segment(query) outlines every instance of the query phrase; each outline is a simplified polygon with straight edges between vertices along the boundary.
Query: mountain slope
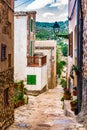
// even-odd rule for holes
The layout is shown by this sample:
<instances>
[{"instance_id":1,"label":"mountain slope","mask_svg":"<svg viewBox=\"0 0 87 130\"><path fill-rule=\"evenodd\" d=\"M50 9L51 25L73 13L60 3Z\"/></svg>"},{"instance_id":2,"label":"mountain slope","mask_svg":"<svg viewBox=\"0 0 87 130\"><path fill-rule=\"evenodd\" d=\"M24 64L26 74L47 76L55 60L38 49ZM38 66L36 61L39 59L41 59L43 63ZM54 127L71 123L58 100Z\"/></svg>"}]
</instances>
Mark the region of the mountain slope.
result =
<instances>
[{"instance_id":1,"label":"mountain slope","mask_svg":"<svg viewBox=\"0 0 87 130\"><path fill-rule=\"evenodd\" d=\"M52 39L56 39L56 37L53 31L53 27L54 23L40 22L36 22L36 39L39 40L45 40ZM60 33L58 34L68 34L68 21L63 22L63 21L59 22L58 23L60 27Z\"/></svg>"}]
</instances>

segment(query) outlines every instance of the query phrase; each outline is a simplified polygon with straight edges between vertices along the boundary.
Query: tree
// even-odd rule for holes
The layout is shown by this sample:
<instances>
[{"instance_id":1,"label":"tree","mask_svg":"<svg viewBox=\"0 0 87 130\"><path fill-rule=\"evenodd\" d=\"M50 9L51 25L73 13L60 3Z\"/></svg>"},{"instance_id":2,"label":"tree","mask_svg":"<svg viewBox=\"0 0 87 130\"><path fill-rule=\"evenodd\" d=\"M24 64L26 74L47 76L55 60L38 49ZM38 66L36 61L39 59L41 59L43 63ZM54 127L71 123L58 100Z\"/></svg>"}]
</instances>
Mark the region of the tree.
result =
<instances>
[{"instance_id":1,"label":"tree","mask_svg":"<svg viewBox=\"0 0 87 130\"><path fill-rule=\"evenodd\" d=\"M60 56L59 51L60 48L57 47L56 56L56 71L59 78L60 78L61 75L65 65L66 65L66 62L62 60L59 59L59 54ZM60 44L63 45L62 41Z\"/></svg>"},{"instance_id":2,"label":"tree","mask_svg":"<svg viewBox=\"0 0 87 130\"><path fill-rule=\"evenodd\" d=\"M67 56L68 54L68 45L67 44L63 44L61 47L61 49L63 56Z\"/></svg>"}]
</instances>

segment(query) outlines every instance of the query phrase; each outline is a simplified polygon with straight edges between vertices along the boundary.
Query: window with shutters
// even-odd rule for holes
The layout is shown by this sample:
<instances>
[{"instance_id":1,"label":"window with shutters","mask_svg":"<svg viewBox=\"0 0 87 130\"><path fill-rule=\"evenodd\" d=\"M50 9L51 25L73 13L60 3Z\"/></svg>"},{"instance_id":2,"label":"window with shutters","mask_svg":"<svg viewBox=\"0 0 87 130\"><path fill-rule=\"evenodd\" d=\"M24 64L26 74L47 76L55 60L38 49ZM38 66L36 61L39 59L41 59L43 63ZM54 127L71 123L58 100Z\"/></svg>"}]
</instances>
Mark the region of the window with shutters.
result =
<instances>
[{"instance_id":1,"label":"window with shutters","mask_svg":"<svg viewBox=\"0 0 87 130\"><path fill-rule=\"evenodd\" d=\"M4 91L4 105L5 107L9 105L8 98L9 98L8 91L9 93L9 88L6 88Z\"/></svg>"},{"instance_id":2,"label":"window with shutters","mask_svg":"<svg viewBox=\"0 0 87 130\"><path fill-rule=\"evenodd\" d=\"M1 44L1 61L7 60L6 59L6 45L5 44Z\"/></svg>"},{"instance_id":3,"label":"window with shutters","mask_svg":"<svg viewBox=\"0 0 87 130\"><path fill-rule=\"evenodd\" d=\"M72 31L69 35L69 56L73 57L73 33Z\"/></svg>"},{"instance_id":4,"label":"window with shutters","mask_svg":"<svg viewBox=\"0 0 87 130\"><path fill-rule=\"evenodd\" d=\"M30 85L36 85L36 75L27 75L27 84Z\"/></svg>"}]
</instances>

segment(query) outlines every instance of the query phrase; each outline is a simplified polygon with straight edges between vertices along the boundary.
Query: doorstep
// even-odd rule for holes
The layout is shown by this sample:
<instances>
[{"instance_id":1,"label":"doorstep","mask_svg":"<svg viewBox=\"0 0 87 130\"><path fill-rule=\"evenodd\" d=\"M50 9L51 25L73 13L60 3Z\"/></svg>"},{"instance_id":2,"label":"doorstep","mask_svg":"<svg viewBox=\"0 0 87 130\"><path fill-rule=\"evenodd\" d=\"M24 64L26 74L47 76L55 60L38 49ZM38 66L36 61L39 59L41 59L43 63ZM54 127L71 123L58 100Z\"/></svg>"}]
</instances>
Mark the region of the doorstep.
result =
<instances>
[{"instance_id":1,"label":"doorstep","mask_svg":"<svg viewBox=\"0 0 87 130\"><path fill-rule=\"evenodd\" d=\"M71 111L70 101L72 100L64 100L64 110L65 116L75 117L75 115L73 111Z\"/></svg>"}]
</instances>

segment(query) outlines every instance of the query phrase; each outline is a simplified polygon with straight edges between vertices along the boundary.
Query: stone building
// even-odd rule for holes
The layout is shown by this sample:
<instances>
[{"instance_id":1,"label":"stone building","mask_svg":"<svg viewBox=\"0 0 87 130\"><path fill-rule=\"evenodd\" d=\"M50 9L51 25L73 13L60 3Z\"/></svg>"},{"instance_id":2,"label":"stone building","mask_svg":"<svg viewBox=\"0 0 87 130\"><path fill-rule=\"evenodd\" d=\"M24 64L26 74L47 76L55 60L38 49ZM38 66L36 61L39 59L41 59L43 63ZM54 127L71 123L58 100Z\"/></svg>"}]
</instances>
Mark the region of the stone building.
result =
<instances>
[{"instance_id":1,"label":"stone building","mask_svg":"<svg viewBox=\"0 0 87 130\"><path fill-rule=\"evenodd\" d=\"M47 41L43 40L45 41L35 41L35 53L39 53L38 52L45 54L43 55L47 55L47 76L48 88L51 89L56 87L56 41L52 40L45 40Z\"/></svg>"},{"instance_id":2,"label":"stone building","mask_svg":"<svg viewBox=\"0 0 87 130\"><path fill-rule=\"evenodd\" d=\"M29 12L16 12L15 15L14 22L15 20L14 27L14 34L15 32L14 39L14 77L15 81L19 81L22 80L24 81L26 86L29 91L41 91L45 86L46 88L47 80L47 73L46 56L44 55L39 54L35 55L34 53L35 43L35 39L36 21L36 13L35 11L31 11Z\"/></svg>"},{"instance_id":3,"label":"stone building","mask_svg":"<svg viewBox=\"0 0 87 130\"><path fill-rule=\"evenodd\" d=\"M0 0L0 130L3 130L13 123L14 119L14 106L13 97L14 93L13 82L13 76L14 64L14 60L13 56L14 57L13 53L14 45L14 1L12 0Z\"/></svg>"},{"instance_id":4,"label":"stone building","mask_svg":"<svg viewBox=\"0 0 87 130\"><path fill-rule=\"evenodd\" d=\"M77 120L78 118L78 121L82 123L83 122L87 127L87 1L86 0L82 0L82 4L83 18L83 59L82 74L82 101L81 112L79 114Z\"/></svg>"},{"instance_id":5,"label":"stone building","mask_svg":"<svg viewBox=\"0 0 87 130\"><path fill-rule=\"evenodd\" d=\"M77 121L82 123L83 122L86 126L87 124L87 0L77 0L71 1L69 0L69 32L72 32L70 36L69 34L69 52L71 60L71 61L68 62L70 68L70 64L75 65L77 66L79 73L79 75L75 75L75 73L73 73L74 78L72 79L73 81L73 85L77 86L77 96L78 102L77 111L78 109ZM68 77L70 73L70 69L68 69Z\"/></svg>"}]
</instances>

